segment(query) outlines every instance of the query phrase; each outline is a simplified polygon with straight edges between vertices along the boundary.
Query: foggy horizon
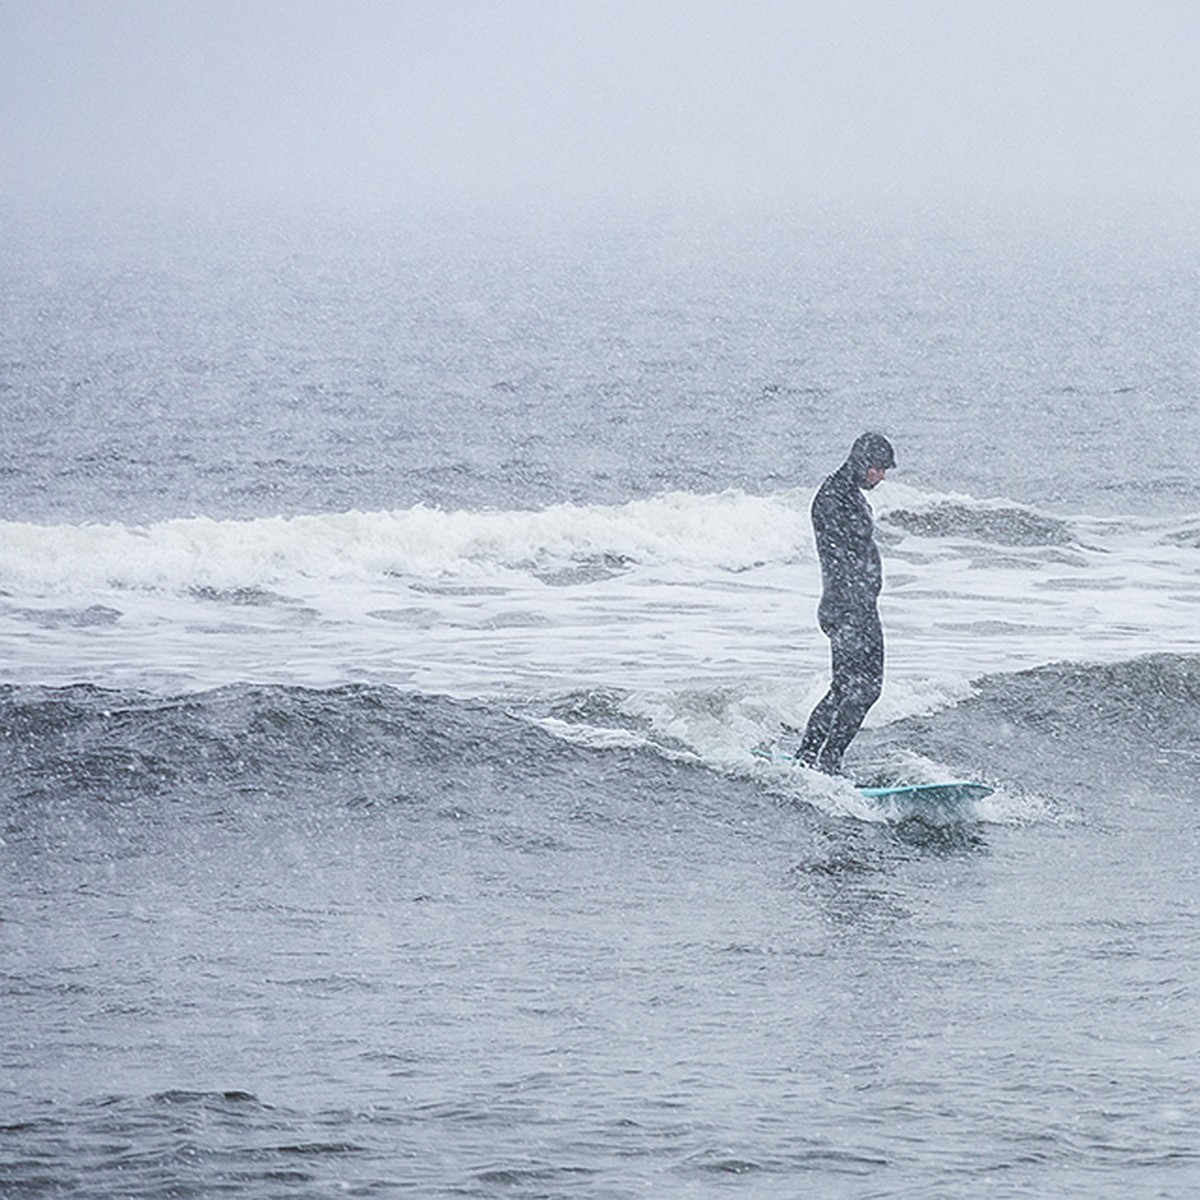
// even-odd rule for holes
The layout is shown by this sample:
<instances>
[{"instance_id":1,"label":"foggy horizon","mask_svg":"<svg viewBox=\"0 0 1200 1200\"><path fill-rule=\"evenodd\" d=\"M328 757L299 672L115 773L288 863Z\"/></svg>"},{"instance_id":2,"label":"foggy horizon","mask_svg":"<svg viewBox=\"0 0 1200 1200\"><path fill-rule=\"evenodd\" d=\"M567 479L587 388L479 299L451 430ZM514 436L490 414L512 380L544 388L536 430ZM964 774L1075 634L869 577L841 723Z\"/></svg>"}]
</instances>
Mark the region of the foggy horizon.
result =
<instances>
[{"instance_id":1,"label":"foggy horizon","mask_svg":"<svg viewBox=\"0 0 1200 1200\"><path fill-rule=\"evenodd\" d=\"M1172 2L1147 8L1128 3L905 4L631 3L363 3L129 3L109 5L0 0L0 201L15 202L418 204L628 204L750 206L862 201L1191 199L1199 195L1200 77L1194 68L1200 10Z\"/></svg>"}]
</instances>

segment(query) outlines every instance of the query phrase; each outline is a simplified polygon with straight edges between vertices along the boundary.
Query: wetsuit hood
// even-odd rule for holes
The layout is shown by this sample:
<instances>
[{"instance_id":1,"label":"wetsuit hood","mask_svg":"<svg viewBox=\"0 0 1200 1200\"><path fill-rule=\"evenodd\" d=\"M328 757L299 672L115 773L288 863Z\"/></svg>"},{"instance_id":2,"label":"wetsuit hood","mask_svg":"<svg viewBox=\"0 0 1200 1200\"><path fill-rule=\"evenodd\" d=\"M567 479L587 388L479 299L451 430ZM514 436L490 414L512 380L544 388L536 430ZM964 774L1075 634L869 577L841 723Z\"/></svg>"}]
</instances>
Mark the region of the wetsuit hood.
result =
<instances>
[{"instance_id":1,"label":"wetsuit hood","mask_svg":"<svg viewBox=\"0 0 1200 1200\"><path fill-rule=\"evenodd\" d=\"M847 464L854 483L861 488L865 488L868 468L874 467L886 470L895 466L895 455L891 443L881 434L874 432L865 432L858 437L853 445Z\"/></svg>"}]
</instances>

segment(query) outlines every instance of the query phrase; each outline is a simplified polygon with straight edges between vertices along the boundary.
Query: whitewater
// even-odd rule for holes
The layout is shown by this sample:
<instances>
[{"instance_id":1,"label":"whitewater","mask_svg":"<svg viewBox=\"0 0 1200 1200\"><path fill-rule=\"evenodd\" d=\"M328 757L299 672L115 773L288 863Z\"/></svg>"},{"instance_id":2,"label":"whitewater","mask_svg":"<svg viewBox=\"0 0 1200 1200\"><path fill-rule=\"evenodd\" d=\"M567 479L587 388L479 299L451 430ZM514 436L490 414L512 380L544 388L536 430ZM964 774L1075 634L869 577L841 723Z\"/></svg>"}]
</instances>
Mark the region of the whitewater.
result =
<instances>
[{"instance_id":1,"label":"whitewater","mask_svg":"<svg viewBox=\"0 0 1200 1200\"><path fill-rule=\"evenodd\" d=\"M12 683L114 682L150 689L202 689L237 681L325 686L354 682L403 685L460 697L535 696L588 687L655 693L705 686L743 688L794 723L821 689L827 648L812 619L820 583L803 489L764 497L731 490L709 496L675 492L619 505L560 505L538 511L443 511L429 508L237 520L181 519L146 526L0 524L2 678ZM1008 502L929 493L892 481L873 496L888 568L883 610L889 637L887 689L871 719L888 722L962 697L973 678L1062 660L1111 662L1169 647L1181 653L1198 649L1195 605L1200 601L1200 534L1194 522L1050 516Z\"/></svg>"}]
</instances>

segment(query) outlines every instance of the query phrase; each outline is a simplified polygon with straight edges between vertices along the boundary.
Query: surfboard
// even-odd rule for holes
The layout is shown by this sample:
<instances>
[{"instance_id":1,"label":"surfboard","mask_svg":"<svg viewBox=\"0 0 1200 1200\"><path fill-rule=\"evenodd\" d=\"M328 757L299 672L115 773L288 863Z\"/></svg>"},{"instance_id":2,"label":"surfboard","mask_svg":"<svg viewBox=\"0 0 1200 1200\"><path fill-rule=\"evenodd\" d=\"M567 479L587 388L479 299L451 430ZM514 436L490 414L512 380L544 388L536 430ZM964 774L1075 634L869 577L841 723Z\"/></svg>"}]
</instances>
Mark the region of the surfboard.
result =
<instances>
[{"instance_id":1,"label":"surfboard","mask_svg":"<svg viewBox=\"0 0 1200 1200\"><path fill-rule=\"evenodd\" d=\"M972 781L944 781L882 786L856 786L860 794L869 799L916 811L923 807L945 809L984 799L995 791L990 785ZM756 747L751 751L756 757L780 766L798 766L793 755L768 747Z\"/></svg>"},{"instance_id":2,"label":"surfboard","mask_svg":"<svg viewBox=\"0 0 1200 1200\"><path fill-rule=\"evenodd\" d=\"M901 802L924 803L942 806L954 805L983 799L992 794L994 789L988 785L971 781L949 781L937 783L923 783L886 787L860 787L858 792L868 798L882 800L894 799Z\"/></svg>"}]
</instances>

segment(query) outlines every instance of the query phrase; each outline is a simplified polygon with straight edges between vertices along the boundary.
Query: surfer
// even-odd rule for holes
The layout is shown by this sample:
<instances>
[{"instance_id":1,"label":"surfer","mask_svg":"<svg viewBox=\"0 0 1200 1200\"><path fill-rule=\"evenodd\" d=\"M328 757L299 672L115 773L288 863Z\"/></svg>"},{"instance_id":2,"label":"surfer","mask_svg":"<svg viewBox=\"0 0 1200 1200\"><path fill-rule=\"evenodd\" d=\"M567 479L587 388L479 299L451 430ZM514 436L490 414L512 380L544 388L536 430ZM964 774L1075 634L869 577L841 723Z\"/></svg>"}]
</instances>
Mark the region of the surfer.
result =
<instances>
[{"instance_id":1,"label":"surfer","mask_svg":"<svg viewBox=\"0 0 1200 1200\"><path fill-rule=\"evenodd\" d=\"M856 438L847 461L821 485L814 498L811 514L822 577L822 595L818 609L818 624L831 642L832 678L830 689L813 710L795 757L800 764L831 774L840 773L843 754L858 731L867 712L881 694L885 646L876 602L883 583L880 554L874 540L872 513L863 493L879 484L896 462L893 447L883 435L868 431Z\"/></svg>"}]
</instances>

